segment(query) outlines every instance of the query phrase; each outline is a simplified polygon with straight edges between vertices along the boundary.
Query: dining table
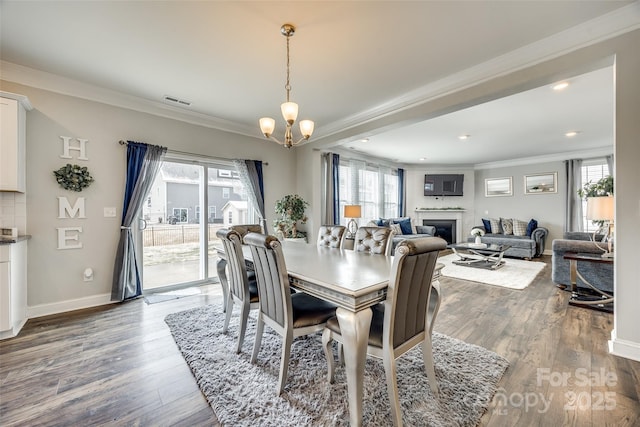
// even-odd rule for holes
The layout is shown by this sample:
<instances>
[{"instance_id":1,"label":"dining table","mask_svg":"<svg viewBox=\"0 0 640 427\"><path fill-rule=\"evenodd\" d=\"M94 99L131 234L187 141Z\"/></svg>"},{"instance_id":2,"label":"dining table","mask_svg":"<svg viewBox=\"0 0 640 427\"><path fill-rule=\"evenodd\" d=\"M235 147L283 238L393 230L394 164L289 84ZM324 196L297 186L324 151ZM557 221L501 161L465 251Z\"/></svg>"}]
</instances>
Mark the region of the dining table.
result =
<instances>
[{"instance_id":1,"label":"dining table","mask_svg":"<svg viewBox=\"0 0 640 427\"><path fill-rule=\"evenodd\" d=\"M336 314L344 340L343 349L348 392L350 426L362 426L363 410L363 385L369 332L372 316L371 307L385 299L394 256L388 256L284 241L282 245L283 253L291 287L319 298L334 303L337 307ZM225 298L229 289L226 274L226 257L222 245L214 245L218 255L217 270ZM243 245L243 253L248 270L253 268L251 251L248 246ZM434 273L434 281L440 276L441 263Z\"/></svg>"}]
</instances>

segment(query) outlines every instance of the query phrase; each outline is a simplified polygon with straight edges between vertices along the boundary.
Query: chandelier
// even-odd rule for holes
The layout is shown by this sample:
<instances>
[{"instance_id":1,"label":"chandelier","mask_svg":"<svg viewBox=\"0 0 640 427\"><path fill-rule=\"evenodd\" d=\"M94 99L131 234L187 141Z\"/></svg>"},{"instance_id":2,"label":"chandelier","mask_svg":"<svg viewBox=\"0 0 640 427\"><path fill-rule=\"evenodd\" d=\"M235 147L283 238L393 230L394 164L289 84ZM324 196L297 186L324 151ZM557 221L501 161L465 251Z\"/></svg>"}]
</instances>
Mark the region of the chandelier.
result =
<instances>
[{"instance_id":1,"label":"chandelier","mask_svg":"<svg viewBox=\"0 0 640 427\"><path fill-rule=\"evenodd\" d=\"M284 137L284 141L282 142L272 136L275 126L275 120L268 117L264 117L259 120L260 128L265 137L274 141L288 148L295 146L304 141L308 140L312 134L314 129L314 122L310 120L303 120L299 122L299 125L302 136L300 139L294 142L293 138L292 127L297 118L298 112L298 104L289 100L291 88L290 81L290 60L289 47L290 37L294 36L295 28L292 24L284 24L281 28L281 34L286 37L287 56L286 69L286 82L285 86L286 92L286 101L281 106L281 111L286 123L286 127Z\"/></svg>"}]
</instances>

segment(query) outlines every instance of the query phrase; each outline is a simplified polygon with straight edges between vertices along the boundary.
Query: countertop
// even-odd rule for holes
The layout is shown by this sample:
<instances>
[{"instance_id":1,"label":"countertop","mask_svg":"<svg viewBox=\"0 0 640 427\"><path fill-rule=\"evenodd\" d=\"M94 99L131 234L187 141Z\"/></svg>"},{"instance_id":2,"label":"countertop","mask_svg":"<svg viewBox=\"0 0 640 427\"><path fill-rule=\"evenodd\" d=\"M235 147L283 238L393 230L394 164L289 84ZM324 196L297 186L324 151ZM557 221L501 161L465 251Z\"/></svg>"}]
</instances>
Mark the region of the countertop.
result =
<instances>
[{"instance_id":1,"label":"countertop","mask_svg":"<svg viewBox=\"0 0 640 427\"><path fill-rule=\"evenodd\" d=\"M15 238L0 237L0 245L4 245L9 244L16 243L21 241L30 239L32 237L29 235L22 235Z\"/></svg>"}]
</instances>

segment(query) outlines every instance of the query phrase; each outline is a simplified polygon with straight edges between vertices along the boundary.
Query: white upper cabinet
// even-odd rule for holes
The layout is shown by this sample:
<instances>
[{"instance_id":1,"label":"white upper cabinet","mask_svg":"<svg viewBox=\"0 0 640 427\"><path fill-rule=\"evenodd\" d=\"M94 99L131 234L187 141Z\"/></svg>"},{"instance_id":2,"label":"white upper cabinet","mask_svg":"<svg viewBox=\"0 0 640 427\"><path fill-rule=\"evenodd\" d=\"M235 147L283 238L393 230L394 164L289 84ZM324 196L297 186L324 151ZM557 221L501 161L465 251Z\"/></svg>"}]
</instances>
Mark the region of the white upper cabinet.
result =
<instances>
[{"instance_id":1,"label":"white upper cabinet","mask_svg":"<svg viewBox=\"0 0 640 427\"><path fill-rule=\"evenodd\" d=\"M32 109L31 105L25 96L5 92L0 92L0 191L26 192L26 168L25 164L26 144L26 112Z\"/></svg>"}]
</instances>

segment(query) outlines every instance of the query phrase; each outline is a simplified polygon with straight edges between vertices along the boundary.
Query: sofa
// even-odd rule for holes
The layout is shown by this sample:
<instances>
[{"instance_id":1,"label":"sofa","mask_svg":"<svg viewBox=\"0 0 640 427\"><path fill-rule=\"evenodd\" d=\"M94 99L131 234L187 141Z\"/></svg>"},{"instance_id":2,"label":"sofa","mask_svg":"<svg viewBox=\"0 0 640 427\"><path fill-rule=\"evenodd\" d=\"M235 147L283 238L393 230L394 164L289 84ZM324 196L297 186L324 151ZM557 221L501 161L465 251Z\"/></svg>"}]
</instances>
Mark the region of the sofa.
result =
<instances>
[{"instance_id":1,"label":"sofa","mask_svg":"<svg viewBox=\"0 0 640 427\"><path fill-rule=\"evenodd\" d=\"M545 249L548 232L547 228L538 226L537 221L533 219L527 222L513 219L507 219L501 218L498 220L487 220L483 219L483 225L473 227L473 229L481 229L481 241L486 244L507 245L511 247L504 253L505 256L529 259L541 256ZM475 241L475 237L471 236L467 239L470 243Z\"/></svg>"},{"instance_id":2,"label":"sofa","mask_svg":"<svg viewBox=\"0 0 640 427\"><path fill-rule=\"evenodd\" d=\"M368 226L388 227L392 228L393 237L392 238L392 246L391 253L393 254L396 247L403 240L435 236L436 228L432 226L412 225L410 217L402 217L398 218L380 218L376 220L372 220L367 223Z\"/></svg>"},{"instance_id":3,"label":"sofa","mask_svg":"<svg viewBox=\"0 0 640 427\"><path fill-rule=\"evenodd\" d=\"M557 284L566 287L565 289L569 290L571 285L570 278L570 261L564 259L564 253L569 252L601 254L605 252L607 248L607 243L600 242L602 236L595 235L595 241L592 241L593 234L584 232L565 232L562 239L554 239L552 243L552 281ZM578 261L577 265L579 273L590 283L597 288L608 293L613 293L613 264L608 264ZM588 288L578 277L577 286L580 288Z\"/></svg>"}]
</instances>

